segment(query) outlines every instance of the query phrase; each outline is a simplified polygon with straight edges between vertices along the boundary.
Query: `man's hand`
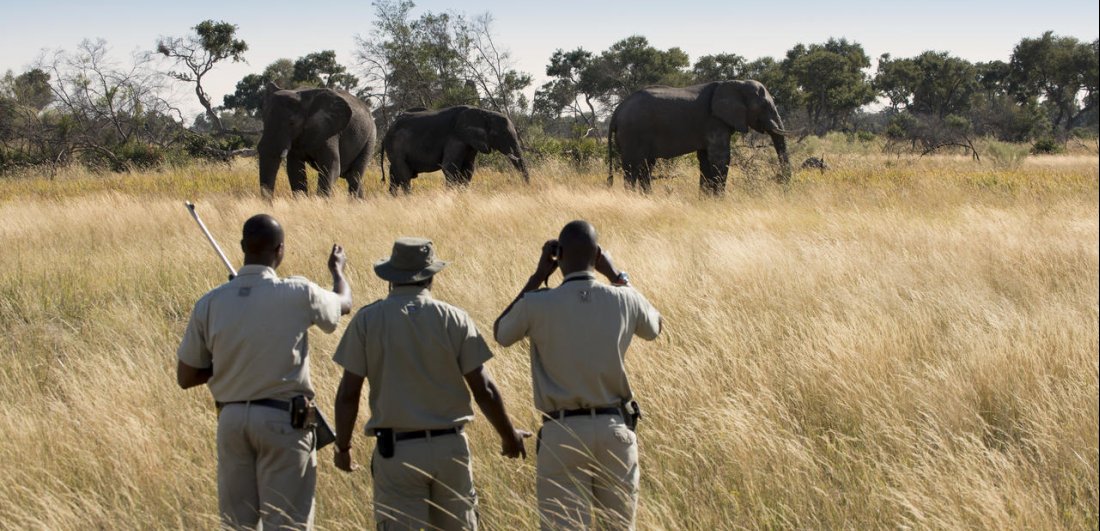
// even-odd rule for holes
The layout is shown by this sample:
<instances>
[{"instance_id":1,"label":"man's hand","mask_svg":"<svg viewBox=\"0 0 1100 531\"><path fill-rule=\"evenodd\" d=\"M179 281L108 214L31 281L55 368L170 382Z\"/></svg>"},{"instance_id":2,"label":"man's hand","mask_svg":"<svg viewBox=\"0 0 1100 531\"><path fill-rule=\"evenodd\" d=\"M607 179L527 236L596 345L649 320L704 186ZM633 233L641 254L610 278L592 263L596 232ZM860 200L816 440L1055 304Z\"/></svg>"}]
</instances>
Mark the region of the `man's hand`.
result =
<instances>
[{"instance_id":1,"label":"man's hand","mask_svg":"<svg viewBox=\"0 0 1100 531\"><path fill-rule=\"evenodd\" d=\"M338 450L335 450L334 461L335 466L339 469L346 472L353 472L359 469L358 465L354 463L352 457L351 450L350 448L346 451L342 452Z\"/></svg>"},{"instance_id":2,"label":"man's hand","mask_svg":"<svg viewBox=\"0 0 1100 531\"><path fill-rule=\"evenodd\" d=\"M328 259L328 267L331 272L343 271L347 260L344 250L340 245L334 243Z\"/></svg>"},{"instance_id":3,"label":"man's hand","mask_svg":"<svg viewBox=\"0 0 1100 531\"><path fill-rule=\"evenodd\" d=\"M502 450L501 455L511 458L517 458L521 457L525 460L527 456L524 444L524 439L531 437L533 433L523 430L513 429L510 437L502 438Z\"/></svg>"},{"instance_id":4,"label":"man's hand","mask_svg":"<svg viewBox=\"0 0 1100 531\"><path fill-rule=\"evenodd\" d=\"M548 240L544 243L538 264L534 276L539 279L539 283L543 283L547 282L550 276L558 267L557 254L559 246L557 239Z\"/></svg>"}]
</instances>

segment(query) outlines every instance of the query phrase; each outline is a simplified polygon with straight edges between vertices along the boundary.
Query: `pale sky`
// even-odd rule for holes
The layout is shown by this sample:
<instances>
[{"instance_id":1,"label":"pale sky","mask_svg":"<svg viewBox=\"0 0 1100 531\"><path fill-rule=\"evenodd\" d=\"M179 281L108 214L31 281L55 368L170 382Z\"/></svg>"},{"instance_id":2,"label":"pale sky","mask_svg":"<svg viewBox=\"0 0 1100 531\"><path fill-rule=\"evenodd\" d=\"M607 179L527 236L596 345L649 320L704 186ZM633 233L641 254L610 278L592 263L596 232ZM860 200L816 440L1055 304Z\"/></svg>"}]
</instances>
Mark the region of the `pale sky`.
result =
<instances>
[{"instance_id":1,"label":"pale sky","mask_svg":"<svg viewBox=\"0 0 1100 531\"><path fill-rule=\"evenodd\" d=\"M661 50L678 45L694 60L703 55L730 51L752 59L763 56L782 57L794 44L823 42L830 37L844 37L861 43L872 59L887 51L895 57L909 57L929 49L945 51L972 61L1007 60L1021 37L1036 37L1048 30L1090 42L1100 36L1100 8L1095 0L1048 0L1044 2L936 0L902 2L853 0L831 2L803 1L746 2L690 0L579 1L563 0L534 2L486 0L464 2L420 0L412 14L453 11L473 15L489 12L493 15L498 43L511 51L518 69L534 75L533 88L545 82L545 66L554 50L581 47L597 53L622 38L639 33ZM295 58L319 50L334 49L340 62L351 68L356 35L369 36L375 11L369 1L307 2L200 0L149 3L132 0L45 0L16 2L0 0L0 71L24 71L45 50L74 49L82 39L105 38L117 59L125 61L131 51L152 49L158 36L179 36L204 19L224 20L239 25L238 35L248 43L247 64L221 64L209 77L206 88L218 104L244 74L258 72L277 58ZM192 112L200 109L192 94L181 89L179 103Z\"/></svg>"}]
</instances>

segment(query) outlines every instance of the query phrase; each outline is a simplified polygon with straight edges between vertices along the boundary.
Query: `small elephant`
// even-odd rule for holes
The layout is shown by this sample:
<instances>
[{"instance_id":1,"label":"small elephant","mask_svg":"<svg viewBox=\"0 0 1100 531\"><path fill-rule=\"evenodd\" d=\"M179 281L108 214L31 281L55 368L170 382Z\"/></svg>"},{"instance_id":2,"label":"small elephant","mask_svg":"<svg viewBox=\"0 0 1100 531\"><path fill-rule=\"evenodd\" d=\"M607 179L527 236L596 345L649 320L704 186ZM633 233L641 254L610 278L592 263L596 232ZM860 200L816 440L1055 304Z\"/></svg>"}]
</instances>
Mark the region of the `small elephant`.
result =
<instances>
[{"instance_id":1,"label":"small elephant","mask_svg":"<svg viewBox=\"0 0 1100 531\"><path fill-rule=\"evenodd\" d=\"M651 170L658 158L671 158L693 152L697 155L700 173L700 189L706 193L718 194L724 191L730 160L730 139L733 132L745 133L751 129L770 135L781 166L779 182L787 183L791 174L783 124L771 95L760 82L749 81L721 81L686 87L650 87L631 94L618 105L610 121L608 143L609 185L613 183L614 148L618 149L627 186L633 187L638 183L645 192L650 190Z\"/></svg>"},{"instance_id":2,"label":"small elephant","mask_svg":"<svg viewBox=\"0 0 1100 531\"><path fill-rule=\"evenodd\" d=\"M395 195L399 190L410 193L410 181L420 174L442 169L448 186L469 184L474 173L477 154L495 151L504 154L522 175L525 182L530 182L527 167L521 151L517 133L510 119L501 113L465 105L436 110L407 110L397 117L382 140L380 162L385 180L385 157L390 159L389 191Z\"/></svg>"},{"instance_id":3,"label":"small elephant","mask_svg":"<svg viewBox=\"0 0 1100 531\"><path fill-rule=\"evenodd\" d=\"M376 129L369 104L344 91L325 89L285 90L272 83L267 83L263 106L263 134L257 147L259 159L261 192L267 197L273 195L275 182L281 160L285 155L290 188L295 193L308 194L305 165L308 164L319 172L318 193L326 196L331 194L332 181L338 176L347 180L349 194L362 198L361 178L367 165L371 159L376 142Z\"/></svg>"}]
</instances>

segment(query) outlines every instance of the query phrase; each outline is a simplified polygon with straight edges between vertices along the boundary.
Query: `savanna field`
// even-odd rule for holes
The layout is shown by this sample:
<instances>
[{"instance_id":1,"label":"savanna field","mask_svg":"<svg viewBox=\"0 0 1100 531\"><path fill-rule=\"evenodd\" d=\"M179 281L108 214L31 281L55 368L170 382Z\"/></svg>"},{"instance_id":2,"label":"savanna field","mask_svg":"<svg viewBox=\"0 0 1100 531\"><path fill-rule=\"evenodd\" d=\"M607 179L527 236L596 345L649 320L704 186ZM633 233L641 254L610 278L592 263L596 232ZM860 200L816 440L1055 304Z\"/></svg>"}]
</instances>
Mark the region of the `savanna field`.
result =
<instances>
[{"instance_id":1,"label":"savanna field","mask_svg":"<svg viewBox=\"0 0 1100 531\"><path fill-rule=\"evenodd\" d=\"M271 212L287 230L287 256L279 272L329 283L324 259L334 241L346 246L357 308L386 294L370 268L400 235L431 237L441 257L454 261L436 280L435 296L467 309L485 334L534 268L541 244L573 218L589 219L601 233L602 244L664 316L665 331L656 342L635 341L626 365L646 414L639 428L642 475L638 520L640 529L882 528L1096 529L1098 523L1098 276L1098 158L1090 153L1000 161L948 156L894 158L870 152L830 156L830 172L798 171L788 189L732 169L728 192L719 200L700 197L690 162L666 168L649 197L605 187L606 169L548 161L532 165L530 187L512 173L483 168L466 191L446 190L438 173L421 177L408 197L391 198L371 167L364 201L349 200L338 182L334 199L291 199L282 174L270 205L258 196L255 160L102 176L77 170L0 178L0 432L0 529L216 528L215 413L206 388L184 392L175 385L175 350L195 299L224 280L226 274L182 205L190 199L236 265L241 223L254 213ZM534 460L504 460L495 433L481 414L469 427L483 529L535 529ZM360 529L372 526L369 472L346 475L333 468L331 447L319 453L317 524L320 529ZM536 431L526 342L504 350L489 339L496 357L488 364L519 427ZM331 359L347 318L335 335L311 330L312 377L329 415L340 373ZM366 464L372 443L356 434L356 460Z\"/></svg>"}]
</instances>

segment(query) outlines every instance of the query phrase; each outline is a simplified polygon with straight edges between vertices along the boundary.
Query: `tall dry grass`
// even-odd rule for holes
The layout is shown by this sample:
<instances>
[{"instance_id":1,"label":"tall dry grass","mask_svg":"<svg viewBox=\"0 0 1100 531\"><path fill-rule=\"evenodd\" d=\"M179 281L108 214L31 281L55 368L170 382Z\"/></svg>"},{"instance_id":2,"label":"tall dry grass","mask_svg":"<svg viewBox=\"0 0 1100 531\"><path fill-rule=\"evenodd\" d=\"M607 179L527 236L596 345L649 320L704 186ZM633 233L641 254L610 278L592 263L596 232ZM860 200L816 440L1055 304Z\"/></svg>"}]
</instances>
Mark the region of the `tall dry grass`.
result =
<instances>
[{"instance_id":1,"label":"tall dry grass","mask_svg":"<svg viewBox=\"0 0 1100 531\"><path fill-rule=\"evenodd\" d=\"M367 200L287 199L284 180L272 205L256 198L254 170L246 163L108 176L73 173L0 181L0 401L0 528L196 528L216 525L214 418L208 392L178 390L174 381L175 349L193 302L225 276L181 204L190 198L237 263L240 223L255 212L271 212L286 225L288 255L280 271L325 281L324 253L334 241L346 245L357 305L384 295L384 287L368 267L401 235L427 235L454 264L438 277L435 296L466 308L485 332L533 268L541 242L574 217L592 220L620 264L665 316L665 332L656 343L635 342L627 366L647 415L640 428L642 481L638 522L643 529L963 527L1095 529L1098 523L1098 194L1096 157L1025 162L1009 168L944 157L911 162L854 154L830 158L832 173L800 173L787 191L758 178L733 177L728 195L718 200L699 198L689 166L672 166L649 198L604 187L600 169L579 173L560 163L543 163L527 188L510 175L485 170L463 193L444 190L437 175L421 179L412 197L390 198L373 182ZM491 427L480 417L470 427L483 526L491 530L535 527L533 463L502 460ZM371 522L370 475L338 473L327 449L321 456L317 525L325 529L367 528ZM526 347L496 348L489 366L520 426L535 428ZM315 382L328 408L340 374L329 358L340 333L311 336ZM361 460L371 444L356 435Z\"/></svg>"}]
</instances>

